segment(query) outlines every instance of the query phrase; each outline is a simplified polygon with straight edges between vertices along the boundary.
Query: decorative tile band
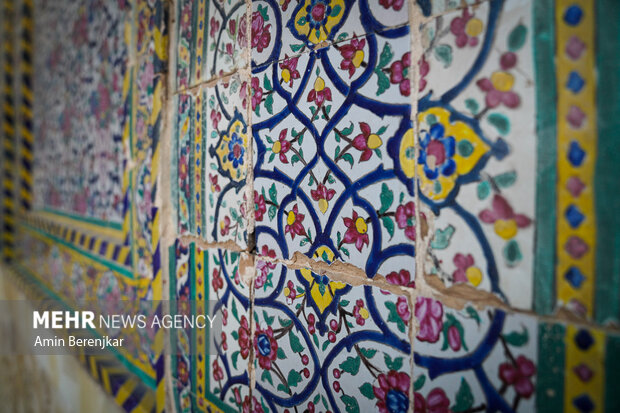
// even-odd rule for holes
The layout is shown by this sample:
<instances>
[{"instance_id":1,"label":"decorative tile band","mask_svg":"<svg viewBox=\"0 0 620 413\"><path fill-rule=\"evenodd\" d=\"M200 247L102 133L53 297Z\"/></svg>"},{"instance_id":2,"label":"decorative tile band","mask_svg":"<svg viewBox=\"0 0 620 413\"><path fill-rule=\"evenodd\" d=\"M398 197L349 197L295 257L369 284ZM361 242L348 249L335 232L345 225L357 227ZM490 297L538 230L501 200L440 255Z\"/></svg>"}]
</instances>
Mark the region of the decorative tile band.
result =
<instances>
[{"instance_id":1,"label":"decorative tile band","mask_svg":"<svg viewBox=\"0 0 620 413\"><path fill-rule=\"evenodd\" d=\"M20 125L20 158L21 163L20 172L20 200L21 208L26 211L30 210L32 199L32 174L33 146L34 140L32 132L33 119L32 106L32 71L33 73L32 62L33 35L32 31L33 23L33 0L23 0L21 22L21 60L20 64L21 76L21 86L20 91L21 103L20 110L21 114Z\"/></svg>"},{"instance_id":2,"label":"decorative tile band","mask_svg":"<svg viewBox=\"0 0 620 413\"><path fill-rule=\"evenodd\" d=\"M594 172L597 153L596 138L596 88L595 55L594 51L595 33L595 22L594 3L589 1L557 0L555 9L556 31L557 133L557 201L556 220L557 224L556 267L557 299L578 315L592 317L593 311L595 272L596 224L593 193Z\"/></svg>"},{"instance_id":3,"label":"decorative tile band","mask_svg":"<svg viewBox=\"0 0 620 413\"><path fill-rule=\"evenodd\" d=\"M12 42L14 11L13 0L3 0L3 33L4 73L3 108L2 134L3 168L2 172L3 176L2 185L3 196L2 215L2 258L7 261L12 259L14 255L13 247L14 243L14 216L15 210L14 195L15 129L15 109L13 93L13 47Z\"/></svg>"}]
</instances>

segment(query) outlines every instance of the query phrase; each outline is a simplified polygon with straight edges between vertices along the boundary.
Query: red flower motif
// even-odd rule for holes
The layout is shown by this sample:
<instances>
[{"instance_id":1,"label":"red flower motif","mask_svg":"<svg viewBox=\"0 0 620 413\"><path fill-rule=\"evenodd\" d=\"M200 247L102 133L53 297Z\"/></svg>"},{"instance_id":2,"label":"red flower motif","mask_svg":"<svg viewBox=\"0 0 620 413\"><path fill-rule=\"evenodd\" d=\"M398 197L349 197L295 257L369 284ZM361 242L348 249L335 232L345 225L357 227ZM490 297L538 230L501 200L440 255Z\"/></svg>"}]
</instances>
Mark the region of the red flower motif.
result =
<instances>
[{"instance_id":1,"label":"red flower motif","mask_svg":"<svg viewBox=\"0 0 620 413\"><path fill-rule=\"evenodd\" d=\"M286 156L286 152L291 148L291 143L286 140L288 128L285 128L280 132L278 140L273 143L271 150L273 153L278 154L281 162L285 164L289 162Z\"/></svg>"},{"instance_id":2,"label":"red flower motif","mask_svg":"<svg viewBox=\"0 0 620 413\"><path fill-rule=\"evenodd\" d=\"M221 335L221 346L224 351L226 351L228 348L227 342L226 341L227 337L225 332L222 332Z\"/></svg>"},{"instance_id":3,"label":"red flower motif","mask_svg":"<svg viewBox=\"0 0 620 413\"><path fill-rule=\"evenodd\" d=\"M179 381L184 384L187 384L189 379L189 372L187 364L183 357L179 356L177 358L177 373Z\"/></svg>"},{"instance_id":4,"label":"red flower motif","mask_svg":"<svg viewBox=\"0 0 620 413\"><path fill-rule=\"evenodd\" d=\"M284 294L286 297L286 303L290 305L291 305L297 296L297 293L294 284L290 279L287 283L287 288L286 286L284 290Z\"/></svg>"},{"instance_id":5,"label":"red flower motif","mask_svg":"<svg viewBox=\"0 0 620 413\"><path fill-rule=\"evenodd\" d=\"M415 206L413 200L404 205L399 205L397 208L395 217L397 224L400 229L405 229L405 235L411 240L415 241L416 237L415 230Z\"/></svg>"},{"instance_id":6,"label":"red flower motif","mask_svg":"<svg viewBox=\"0 0 620 413\"><path fill-rule=\"evenodd\" d=\"M212 364L212 368L213 376L216 381L221 381L224 377L224 373L222 369L219 365L217 358Z\"/></svg>"},{"instance_id":7,"label":"red flower motif","mask_svg":"<svg viewBox=\"0 0 620 413\"><path fill-rule=\"evenodd\" d=\"M320 108L325 101L332 101L332 96L330 88L325 86L325 82L322 77L318 77L315 81L313 89L309 92L307 97L307 101L310 102L314 101L317 106Z\"/></svg>"},{"instance_id":8,"label":"red flower motif","mask_svg":"<svg viewBox=\"0 0 620 413\"><path fill-rule=\"evenodd\" d=\"M495 194L492 203L492 209L486 209L480 212L479 216L480 220L486 223L493 223L495 231L499 236L507 240L513 238L517 233L519 228L523 228L529 226L531 222L530 218L522 214L516 214L505 198L498 194Z\"/></svg>"},{"instance_id":9,"label":"red flower motif","mask_svg":"<svg viewBox=\"0 0 620 413\"><path fill-rule=\"evenodd\" d=\"M352 142L352 146L356 149L363 152L360 157L360 162L366 161L372 156L373 150L377 149L382 145L382 141L380 137L376 134L372 134L370 127L367 123L361 121L359 125L362 133L358 135L354 138Z\"/></svg>"},{"instance_id":10,"label":"red flower motif","mask_svg":"<svg viewBox=\"0 0 620 413\"><path fill-rule=\"evenodd\" d=\"M396 309L398 314L406 325L407 325L410 318L411 318L411 314L409 308L408 302L407 301L404 297L400 296L397 298Z\"/></svg>"},{"instance_id":11,"label":"red flower motif","mask_svg":"<svg viewBox=\"0 0 620 413\"><path fill-rule=\"evenodd\" d=\"M261 403L257 400L255 396L252 396L252 402L250 402L250 400L249 395L245 396L242 407L242 413L264 413Z\"/></svg>"},{"instance_id":12,"label":"red flower motif","mask_svg":"<svg viewBox=\"0 0 620 413\"><path fill-rule=\"evenodd\" d=\"M361 39L354 38L350 43L339 47L338 49L343 59L339 67L344 70L348 70L350 77L355 73L356 69L362 65L364 57L364 53L363 49L365 45L365 39Z\"/></svg>"},{"instance_id":13,"label":"red flower motif","mask_svg":"<svg viewBox=\"0 0 620 413\"><path fill-rule=\"evenodd\" d=\"M238 37L238 43L241 48L243 48L247 46L247 21L246 16L247 15L243 14L240 19L239 24L239 30L237 35Z\"/></svg>"},{"instance_id":14,"label":"red flower motif","mask_svg":"<svg viewBox=\"0 0 620 413\"><path fill-rule=\"evenodd\" d=\"M225 216L223 220L220 223L220 232L222 236L224 236L228 234L230 230L230 225L231 221L229 217L227 216Z\"/></svg>"},{"instance_id":15,"label":"red flower motif","mask_svg":"<svg viewBox=\"0 0 620 413\"><path fill-rule=\"evenodd\" d=\"M212 286L213 288L216 292L223 287L224 284L223 279L220 275L219 269L218 268L214 268L212 275Z\"/></svg>"},{"instance_id":16,"label":"red flower motif","mask_svg":"<svg viewBox=\"0 0 620 413\"><path fill-rule=\"evenodd\" d=\"M427 83L426 77L430 71L430 66L428 62L426 60L424 54L421 59L418 62L419 69L420 75L419 91L423 91L426 87Z\"/></svg>"},{"instance_id":17,"label":"red flower motif","mask_svg":"<svg viewBox=\"0 0 620 413\"><path fill-rule=\"evenodd\" d=\"M410 96L410 84L408 76L408 72L410 65L410 52L406 52L402 57L401 60L398 60L392 63L390 67L390 83L399 85L401 95L406 96Z\"/></svg>"},{"instance_id":18,"label":"red flower motif","mask_svg":"<svg viewBox=\"0 0 620 413\"><path fill-rule=\"evenodd\" d=\"M377 399L376 405L380 413L403 413L408 411L409 403L409 394L410 376L403 372L398 372L394 370L390 370L387 374L380 374L377 379L379 386L377 387L373 386L373 392Z\"/></svg>"},{"instance_id":19,"label":"red flower motif","mask_svg":"<svg viewBox=\"0 0 620 413\"><path fill-rule=\"evenodd\" d=\"M366 320L369 316L369 315L368 311L364 308L364 302L362 299L358 299L357 301L356 299L356 305L354 306L353 313L354 316L358 325L363 326L365 323L365 318Z\"/></svg>"},{"instance_id":20,"label":"red flower motif","mask_svg":"<svg viewBox=\"0 0 620 413\"><path fill-rule=\"evenodd\" d=\"M343 218L344 223L348 230L345 233L343 241L346 243L354 244L360 253L364 244L369 245L369 237L367 233L368 228L366 223L364 219L358 215L354 210L351 218L347 217Z\"/></svg>"},{"instance_id":21,"label":"red flower motif","mask_svg":"<svg viewBox=\"0 0 620 413\"><path fill-rule=\"evenodd\" d=\"M260 367L270 371L272 362L276 360L277 356L278 345L274 337L273 329L268 326L265 330L258 328L255 334L254 341L254 346Z\"/></svg>"},{"instance_id":22,"label":"red flower motif","mask_svg":"<svg viewBox=\"0 0 620 413\"><path fill-rule=\"evenodd\" d=\"M328 207L328 202L332 199L336 192L334 189L329 189L323 184L319 184L316 190L311 190L311 195L312 199L319 202L319 208L323 214L325 213Z\"/></svg>"},{"instance_id":23,"label":"red flower motif","mask_svg":"<svg viewBox=\"0 0 620 413\"><path fill-rule=\"evenodd\" d=\"M290 233L293 240L295 235L306 236L306 232L304 227L302 223L305 215L298 212L298 206L299 205L295 204L292 209L292 210L288 212L287 219L287 223L285 227L285 234Z\"/></svg>"},{"instance_id":24,"label":"red flower motif","mask_svg":"<svg viewBox=\"0 0 620 413\"><path fill-rule=\"evenodd\" d=\"M251 102L252 106L252 110L256 110L256 107L260 104L262 100L263 92L262 88L260 86L260 81L257 77L253 77L251 81L252 93Z\"/></svg>"},{"instance_id":25,"label":"red flower motif","mask_svg":"<svg viewBox=\"0 0 620 413\"><path fill-rule=\"evenodd\" d=\"M534 391L534 387L530 378L536 373L536 366L531 360L522 355L520 355L515 361L515 363L509 362L502 363L499 367L499 377L506 385L513 385L516 392L519 396L526 398L530 398Z\"/></svg>"},{"instance_id":26,"label":"red flower motif","mask_svg":"<svg viewBox=\"0 0 620 413\"><path fill-rule=\"evenodd\" d=\"M271 36L270 32L271 24L264 26L264 20L260 12L257 11L252 14L251 38L252 48L256 48L259 53L263 51L267 47L268 47L271 40Z\"/></svg>"},{"instance_id":27,"label":"red flower motif","mask_svg":"<svg viewBox=\"0 0 620 413\"><path fill-rule=\"evenodd\" d=\"M209 179L211 183L211 192L220 192L221 190L221 188L218 183L218 177L217 175L209 174Z\"/></svg>"},{"instance_id":28,"label":"red flower motif","mask_svg":"<svg viewBox=\"0 0 620 413\"><path fill-rule=\"evenodd\" d=\"M210 37L215 38L219 30L220 26L220 22L214 17L213 16L210 20Z\"/></svg>"},{"instance_id":29,"label":"red flower motif","mask_svg":"<svg viewBox=\"0 0 620 413\"><path fill-rule=\"evenodd\" d=\"M240 326L238 330L238 341L240 349L240 353L243 359L245 359L249 356L250 348L250 331L248 321L244 314L240 321Z\"/></svg>"},{"instance_id":30,"label":"red flower motif","mask_svg":"<svg viewBox=\"0 0 620 413\"><path fill-rule=\"evenodd\" d=\"M219 121L221 120L222 114L215 110L212 110L210 114L210 118L212 122L214 128L217 129Z\"/></svg>"},{"instance_id":31,"label":"red flower motif","mask_svg":"<svg viewBox=\"0 0 620 413\"><path fill-rule=\"evenodd\" d=\"M258 221L262 221L264 214L266 211L266 203L263 195L258 193L258 191L254 191L254 195L255 215L255 220Z\"/></svg>"},{"instance_id":32,"label":"red flower motif","mask_svg":"<svg viewBox=\"0 0 620 413\"><path fill-rule=\"evenodd\" d=\"M255 280L255 288L260 288L266 283L268 273L276 267L276 264L268 261L258 260L256 266L257 270L259 273ZM263 245L261 252L263 256L267 256L274 259L276 255L274 250L270 250L267 245Z\"/></svg>"},{"instance_id":33,"label":"red flower motif","mask_svg":"<svg viewBox=\"0 0 620 413\"><path fill-rule=\"evenodd\" d=\"M282 71L281 73L282 79L284 83L288 83L291 88L293 85L293 80L300 78L300 74L297 68L298 61L299 57L289 58L286 54L284 60L279 65Z\"/></svg>"},{"instance_id":34,"label":"red flower motif","mask_svg":"<svg viewBox=\"0 0 620 413\"><path fill-rule=\"evenodd\" d=\"M450 401L442 388L435 388L430 391L425 402L426 406L426 412L431 413L451 413L450 406ZM418 410L423 412L425 410Z\"/></svg>"},{"instance_id":35,"label":"red flower motif","mask_svg":"<svg viewBox=\"0 0 620 413\"><path fill-rule=\"evenodd\" d=\"M417 337L419 340L433 343L438 341L443 325L443 307L441 303L431 298L417 297L415 308L415 315L419 323L419 331Z\"/></svg>"},{"instance_id":36,"label":"red flower motif","mask_svg":"<svg viewBox=\"0 0 620 413\"><path fill-rule=\"evenodd\" d=\"M386 9L392 8L396 11L402 10L401 9L404 3L404 0L379 0L380 5L381 5Z\"/></svg>"},{"instance_id":37,"label":"red flower motif","mask_svg":"<svg viewBox=\"0 0 620 413\"><path fill-rule=\"evenodd\" d=\"M411 275L409 271L403 269L398 272L393 272L389 273L386 277L387 281L392 284L397 285L411 287L415 287L414 281L411 281Z\"/></svg>"},{"instance_id":38,"label":"red flower motif","mask_svg":"<svg viewBox=\"0 0 620 413\"><path fill-rule=\"evenodd\" d=\"M456 37L456 43L457 47L462 48L468 45L472 47L476 46L478 43L478 35L482 32L483 24L479 19L475 18L473 14L467 9L464 9L461 17L457 17L452 20L450 24L450 30Z\"/></svg>"},{"instance_id":39,"label":"red flower motif","mask_svg":"<svg viewBox=\"0 0 620 413\"><path fill-rule=\"evenodd\" d=\"M493 83L493 75L491 79L487 78L482 78L476 82L477 86L483 91L486 92L485 101L486 105L491 108L494 108L502 104L510 108L514 108L518 107L520 103L520 99L519 95L512 91L508 85L497 80Z\"/></svg>"},{"instance_id":40,"label":"red flower motif","mask_svg":"<svg viewBox=\"0 0 620 413\"><path fill-rule=\"evenodd\" d=\"M458 329L455 325L453 325L448 328L447 336L448 334L448 341L449 345L453 351L458 351L461 347L462 341L460 333Z\"/></svg>"}]
</instances>

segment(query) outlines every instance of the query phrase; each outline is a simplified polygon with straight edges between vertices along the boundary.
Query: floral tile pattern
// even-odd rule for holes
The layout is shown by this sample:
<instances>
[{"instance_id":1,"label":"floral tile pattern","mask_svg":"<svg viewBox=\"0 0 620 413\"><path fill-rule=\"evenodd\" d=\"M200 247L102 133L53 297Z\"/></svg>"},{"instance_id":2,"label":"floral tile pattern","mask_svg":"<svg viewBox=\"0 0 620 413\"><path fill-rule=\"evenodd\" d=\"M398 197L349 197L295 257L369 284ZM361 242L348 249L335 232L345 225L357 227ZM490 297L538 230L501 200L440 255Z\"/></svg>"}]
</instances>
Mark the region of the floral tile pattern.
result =
<instances>
[{"instance_id":1,"label":"floral tile pattern","mask_svg":"<svg viewBox=\"0 0 620 413\"><path fill-rule=\"evenodd\" d=\"M366 35L280 61L253 67L252 96L254 151L254 197L257 252L265 245L276 246L276 257L289 258L297 250L311 257L319 257L318 250L324 248L337 260L352 263L365 270L368 277L414 267L415 211L413 200L414 150L409 86L410 46L407 25L398 30ZM273 37L270 42L279 44L285 40Z\"/></svg>"},{"instance_id":2,"label":"floral tile pattern","mask_svg":"<svg viewBox=\"0 0 620 413\"><path fill-rule=\"evenodd\" d=\"M196 96L185 94L179 95L177 140L178 150L177 164L179 188L178 198L179 230L181 234L193 234L203 238L209 242L221 242L231 240L244 249L247 244L246 181L249 158L248 149L247 109L248 105L248 84L235 76L212 87L200 88Z\"/></svg>"},{"instance_id":3,"label":"floral tile pattern","mask_svg":"<svg viewBox=\"0 0 620 413\"><path fill-rule=\"evenodd\" d=\"M415 411L453 411L457 412L474 411L535 411L535 391L537 380L538 340L538 326L535 318L521 315L510 315L498 310L479 311L470 306L459 312L449 309L433 299L419 297L415 306L415 315L420 325L415 342L415 364L414 401Z\"/></svg>"},{"instance_id":4,"label":"floral tile pattern","mask_svg":"<svg viewBox=\"0 0 620 413\"><path fill-rule=\"evenodd\" d=\"M331 281L328 276L315 273L309 269L293 270L269 261L258 261L255 286L254 316L256 331L253 338L256 384L253 395L263 412L303 410L308 411L344 411L351 412L374 411L408 411L411 379L409 332L411 313L407 299L382 291L376 287L366 286L353 287L342 282ZM272 257L276 253L265 246L262 254ZM327 248L323 246L321 254L334 256Z\"/></svg>"},{"instance_id":5,"label":"floral tile pattern","mask_svg":"<svg viewBox=\"0 0 620 413\"><path fill-rule=\"evenodd\" d=\"M175 269L175 276L171 284L174 305L172 313L186 315L194 313L205 314L216 318L221 326L218 334L202 329L176 329L173 338L173 372L177 407L178 411L209 411L214 408L235 411L248 408L251 404L249 397L248 359L250 354L248 314L250 303L250 289L240 277L240 253L216 249L202 250L192 244L187 248L178 243L172 249L175 259L172 265Z\"/></svg>"},{"instance_id":6,"label":"floral tile pattern","mask_svg":"<svg viewBox=\"0 0 620 413\"><path fill-rule=\"evenodd\" d=\"M420 127L420 154L417 164L421 199L436 215L431 254L433 270L446 284L464 283L495 293L516 307L531 308L532 304L535 219L536 176L530 162L521 162L526 157L535 164L537 145L533 53L531 38L532 5L525 2L489 2L449 13L433 20L423 28L424 55L419 64L421 76L418 120Z\"/></svg>"}]
</instances>

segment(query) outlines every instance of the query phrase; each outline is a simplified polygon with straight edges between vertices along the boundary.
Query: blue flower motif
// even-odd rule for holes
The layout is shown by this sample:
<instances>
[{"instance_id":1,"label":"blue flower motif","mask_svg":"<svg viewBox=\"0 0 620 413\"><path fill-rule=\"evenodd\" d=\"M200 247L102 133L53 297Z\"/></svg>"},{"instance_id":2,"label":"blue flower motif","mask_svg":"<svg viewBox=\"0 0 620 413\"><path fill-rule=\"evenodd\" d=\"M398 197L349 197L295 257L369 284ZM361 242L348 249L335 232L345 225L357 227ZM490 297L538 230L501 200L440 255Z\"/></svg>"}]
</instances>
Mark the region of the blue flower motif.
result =
<instances>
[{"instance_id":1,"label":"blue flower motif","mask_svg":"<svg viewBox=\"0 0 620 413\"><path fill-rule=\"evenodd\" d=\"M445 129L441 123L436 123L431 126L430 131L422 131L422 137L420 142L421 148L418 159L418 163L424 166L424 172L427 178L432 180L437 178L440 174L446 176L451 176L456 170L456 163L453 158L454 157L456 144L454 136L444 137Z\"/></svg>"},{"instance_id":2,"label":"blue flower motif","mask_svg":"<svg viewBox=\"0 0 620 413\"><path fill-rule=\"evenodd\" d=\"M238 166L243 164L243 158L245 150L244 150L242 137L240 137L238 133L234 132L231 136L228 146L229 151L228 156L228 160L232 162L234 168L237 168Z\"/></svg>"}]
</instances>

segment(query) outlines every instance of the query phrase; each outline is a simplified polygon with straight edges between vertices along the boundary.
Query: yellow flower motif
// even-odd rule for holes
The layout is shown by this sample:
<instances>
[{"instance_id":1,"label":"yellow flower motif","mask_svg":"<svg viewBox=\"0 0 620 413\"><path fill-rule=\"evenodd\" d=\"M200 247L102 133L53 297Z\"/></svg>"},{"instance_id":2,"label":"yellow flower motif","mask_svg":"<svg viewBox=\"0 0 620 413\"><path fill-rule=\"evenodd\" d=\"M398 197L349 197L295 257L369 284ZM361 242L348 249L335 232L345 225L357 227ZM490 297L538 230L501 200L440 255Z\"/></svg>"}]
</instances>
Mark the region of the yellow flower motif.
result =
<instances>
[{"instance_id":1,"label":"yellow flower motif","mask_svg":"<svg viewBox=\"0 0 620 413\"><path fill-rule=\"evenodd\" d=\"M319 76L315 81L314 85L314 89L317 93L318 92L322 91L325 87L325 82L323 78Z\"/></svg>"},{"instance_id":2,"label":"yellow flower motif","mask_svg":"<svg viewBox=\"0 0 620 413\"><path fill-rule=\"evenodd\" d=\"M218 144L216 150L220 162L220 166L223 171L228 172L232 180L238 182L244 180L247 174L247 166L245 152L248 145L248 141L245 124L243 122L239 113L236 113L231 122L227 132L223 135Z\"/></svg>"},{"instance_id":3,"label":"yellow flower motif","mask_svg":"<svg viewBox=\"0 0 620 413\"><path fill-rule=\"evenodd\" d=\"M292 210L288 212L287 219L287 224L289 225L293 225L293 223L295 223L296 218L296 214Z\"/></svg>"},{"instance_id":4,"label":"yellow flower motif","mask_svg":"<svg viewBox=\"0 0 620 413\"><path fill-rule=\"evenodd\" d=\"M341 23L345 13L345 5L344 0L306 0L297 8L297 12L294 17L294 29L301 37L305 37L310 43L317 44L328 39L335 26Z\"/></svg>"},{"instance_id":5,"label":"yellow flower motif","mask_svg":"<svg viewBox=\"0 0 620 413\"><path fill-rule=\"evenodd\" d=\"M339 290L348 286L344 283L335 281L329 281L326 285L317 281L310 269L302 269L300 272L310 285L310 296L316 305L322 315L325 310L332 302L334 298L334 294ZM334 253L327 246L321 246L315 251L314 256L316 258L322 258L330 263L334 260Z\"/></svg>"},{"instance_id":6,"label":"yellow flower motif","mask_svg":"<svg viewBox=\"0 0 620 413\"><path fill-rule=\"evenodd\" d=\"M413 143L413 136L405 136L401 144L400 157L404 173L409 177L413 177L413 170L412 166L415 161L420 182L420 189L427 198L436 201L444 200L455 188L458 177L467 174L472 171L484 154L488 152L490 148L476 133L472 128L462 121L450 122L450 111L439 107L434 107L418 115L418 120L422 133L420 139L420 153L416 162L412 153Z\"/></svg>"},{"instance_id":7,"label":"yellow flower motif","mask_svg":"<svg viewBox=\"0 0 620 413\"><path fill-rule=\"evenodd\" d=\"M514 76L506 72L500 71L498 72L494 72L491 76L491 82L496 90L503 92L507 92L511 90L514 84Z\"/></svg>"},{"instance_id":8,"label":"yellow flower motif","mask_svg":"<svg viewBox=\"0 0 620 413\"><path fill-rule=\"evenodd\" d=\"M477 286L481 283L483 275L480 269L472 266L472 267L467 268L466 272L466 276L468 280L472 285Z\"/></svg>"},{"instance_id":9,"label":"yellow flower motif","mask_svg":"<svg viewBox=\"0 0 620 413\"><path fill-rule=\"evenodd\" d=\"M367 225L365 221L362 217L358 217L355 222L355 225L357 230L360 234L364 234L366 233L368 229Z\"/></svg>"},{"instance_id":10,"label":"yellow flower motif","mask_svg":"<svg viewBox=\"0 0 620 413\"><path fill-rule=\"evenodd\" d=\"M476 37L482 33L484 27L483 23L480 19L476 18L471 18L467 23L465 29L465 31L467 35L472 37Z\"/></svg>"},{"instance_id":11,"label":"yellow flower motif","mask_svg":"<svg viewBox=\"0 0 620 413\"><path fill-rule=\"evenodd\" d=\"M382 141L380 137L376 134L372 134L368 136L367 144L368 148L372 150L379 148L382 144Z\"/></svg>"},{"instance_id":12,"label":"yellow flower motif","mask_svg":"<svg viewBox=\"0 0 620 413\"><path fill-rule=\"evenodd\" d=\"M502 219L497 219L494 223L494 230L502 239L508 240L512 238L517 234L518 230L518 226L515 219L510 219L506 220Z\"/></svg>"},{"instance_id":13,"label":"yellow flower motif","mask_svg":"<svg viewBox=\"0 0 620 413\"><path fill-rule=\"evenodd\" d=\"M352 60L353 65L357 68L359 68L361 65L364 59L365 55L363 50L357 50Z\"/></svg>"},{"instance_id":14,"label":"yellow flower motif","mask_svg":"<svg viewBox=\"0 0 620 413\"><path fill-rule=\"evenodd\" d=\"M409 129L404 135L401 142L399 157L400 163L404 174L409 178L413 178L415 174L415 167L416 163L415 158L415 142L413 129Z\"/></svg>"},{"instance_id":15,"label":"yellow flower motif","mask_svg":"<svg viewBox=\"0 0 620 413\"><path fill-rule=\"evenodd\" d=\"M274 142L272 146L272 152L276 154L278 154L281 150L281 142L278 140Z\"/></svg>"},{"instance_id":16,"label":"yellow flower motif","mask_svg":"<svg viewBox=\"0 0 620 413\"><path fill-rule=\"evenodd\" d=\"M289 83L291 78L291 73L289 69L283 69L281 73L282 79L284 83Z\"/></svg>"}]
</instances>

